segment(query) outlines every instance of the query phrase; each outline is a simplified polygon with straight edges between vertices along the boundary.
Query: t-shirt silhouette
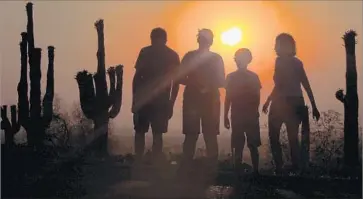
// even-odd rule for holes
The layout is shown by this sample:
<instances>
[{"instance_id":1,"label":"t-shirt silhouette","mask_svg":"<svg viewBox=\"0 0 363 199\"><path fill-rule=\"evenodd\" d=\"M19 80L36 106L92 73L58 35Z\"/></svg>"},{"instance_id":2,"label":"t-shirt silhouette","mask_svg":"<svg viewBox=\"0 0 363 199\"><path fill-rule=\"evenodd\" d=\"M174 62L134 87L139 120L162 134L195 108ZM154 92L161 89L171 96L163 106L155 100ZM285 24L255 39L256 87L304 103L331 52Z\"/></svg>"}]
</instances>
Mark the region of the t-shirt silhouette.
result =
<instances>
[{"instance_id":1,"label":"t-shirt silhouette","mask_svg":"<svg viewBox=\"0 0 363 199\"><path fill-rule=\"evenodd\" d=\"M275 83L276 95L282 97L303 97L301 86L302 79L307 77L304 69L303 64L298 58L294 57L277 57L275 63L274 82Z\"/></svg>"},{"instance_id":2,"label":"t-shirt silhouette","mask_svg":"<svg viewBox=\"0 0 363 199\"><path fill-rule=\"evenodd\" d=\"M229 98L231 102L231 118L255 118L259 116L259 110L258 112L259 104L259 94L262 87L258 76L254 72L247 70L238 70L231 73L227 76L226 94Z\"/></svg>"},{"instance_id":3,"label":"t-shirt silhouette","mask_svg":"<svg viewBox=\"0 0 363 199\"><path fill-rule=\"evenodd\" d=\"M135 67L138 71L141 76L141 80L138 86L141 88L144 93L139 97L151 96L151 100L147 104L161 105L165 105L165 103L169 101L172 86L172 82L175 78L174 76L177 68L180 64L180 60L178 54L173 50L167 46L157 46L151 45L141 49L139 56L136 62Z\"/></svg>"},{"instance_id":4,"label":"t-shirt silhouette","mask_svg":"<svg viewBox=\"0 0 363 199\"><path fill-rule=\"evenodd\" d=\"M201 95L214 93L219 96L218 88L223 87L225 78L224 65L222 57L216 53L208 51L193 50L189 52L183 57L181 70L185 75L183 80L186 84L184 95L184 99L191 98L192 101L194 97Z\"/></svg>"}]
</instances>

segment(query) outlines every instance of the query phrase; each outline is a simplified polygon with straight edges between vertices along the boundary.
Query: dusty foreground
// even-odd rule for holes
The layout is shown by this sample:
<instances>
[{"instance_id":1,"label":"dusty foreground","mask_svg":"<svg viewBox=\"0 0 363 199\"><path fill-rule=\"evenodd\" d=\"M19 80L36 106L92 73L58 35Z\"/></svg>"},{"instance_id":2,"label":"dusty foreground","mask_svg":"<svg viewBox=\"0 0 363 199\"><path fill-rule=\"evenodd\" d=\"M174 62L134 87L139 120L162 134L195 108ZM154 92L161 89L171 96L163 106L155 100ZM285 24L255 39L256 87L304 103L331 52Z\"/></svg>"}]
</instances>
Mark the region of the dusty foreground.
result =
<instances>
[{"instance_id":1,"label":"dusty foreground","mask_svg":"<svg viewBox=\"0 0 363 199\"><path fill-rule=\"evenodd\" d=\"M115 159L102 160L92 159L86 161L83 167L83 176L80 181L84 190L83 198L101 198L110 199L117 198L140 199L162 198L169 199L179 199L196 198L200 199L215 198L273 198L287 199L292 198L296 199L311 198L362 198L362 182L359 180L346 180L310 179L298 177L283 177L264 176L254 177L246 175L242 177L238 178L232 173L220 173L216 179L208 183L202 182L201 177L197 172L188 182L182 182L175 180L176 167L171 166L162 168L158 171L154 169L148 169L146 168L142 171L131 171Z\"/></svg>"},{"instance_id":2,"label":"dusty foreground","mask_svg":"<svg viewBox=\"0 0 363 199\"><path fill-rule=\"evenodd\" d=\"M265 175L254 177L250 175L244 175L238 178L233 172L223 171L219 172L218 177L206 180L208 175L203 174L203 169L197 168L195 172L184 181L176 180L176 165L160 166L158 170L146 166L141 169L135 170L131 170L129 166L116 157L105 158L85 157L84 159L69 163L54 171L50 172L43 176L28 177L22 181L2 181L2 198L49 198L120 199L186 199L190 198L201 199L223 198L236 199L250 198L273 199L288 199L321 198L340 199L347 198L358 199L362 198L362 183L361 179L346 180L340 179L323 179L295 177L290 176L284 177L280 177Z\"/></svg>"}]
</instances>

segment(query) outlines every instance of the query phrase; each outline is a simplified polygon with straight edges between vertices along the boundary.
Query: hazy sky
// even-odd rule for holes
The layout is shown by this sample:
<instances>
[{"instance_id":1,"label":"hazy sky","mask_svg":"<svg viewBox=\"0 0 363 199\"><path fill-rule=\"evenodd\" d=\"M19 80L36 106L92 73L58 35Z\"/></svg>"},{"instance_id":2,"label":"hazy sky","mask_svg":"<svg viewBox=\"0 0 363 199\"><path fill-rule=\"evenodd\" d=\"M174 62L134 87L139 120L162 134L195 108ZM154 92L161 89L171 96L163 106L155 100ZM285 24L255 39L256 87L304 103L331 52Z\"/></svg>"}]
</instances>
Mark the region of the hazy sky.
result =
<instances>
[{"instance_id":1,"label":"hazy sky","mask_svg":"<svg viewBox=\"0 0 363 199\"><path fill-rule=\"evenodd\" d=\"M166 28L168 32L169 45L177 51L181 57L189 50L196 49L196 35L198 28L211 28L215 34L215 44L212 49L223 56L227 73L234 71L233 54L238 47L246 47L251 49L254 58L250 68L259 74L263 85L262 94L262 104L271 89L273 64L275 56L273 49L275 36L282 32L288 32L294 35L297 43L298 55L303 61L313 89L318 106L321 111L332 109L342 111L343 106L335 99L334 95L337 88L345 88L345 53L341 36L346 30L351 28L357 30L358 35L357 56L357 66L360 73L362 69L362 1L306 1L276 2L272 1L254 2L250 1L218 2L173 2L111 1L107 2L87 1L43 1L34 3L35 46L43 48L42 72L43 76L42 83L44 93L47 59L46 46L55 45L55 85L56 93L62 98L64 105L68 107L79 100L78 87L74 78L77 71L84 69L95 72L97 64L96 58L97 44L96 31L93 24L97 19L103 18L105 22L106 66L124 64L124 98L121 112L115 120L115 126L132 128L132 116L130 112L131 96L131 82L134 71L134 64L140 48L149 44L149 35L152 28L159 26ZM1 95L1 104L16 104L17 96L16 88L19 79L20 65L20 54L19 49L20 33L26 30L26 22L25 1L13 2L3 0L0 4L0 18L2 30L0 31ZM238 46L232 47L221 45L220 34L224 31L233 26L241 27L243 34L242 42ZM181 92L176 107L175 116L171 121L171 129L181 129ZM362 87L359 94L362 98ZM267 118L263 115L262 120ZM362 99L360 105L362 110Z\"/></svg>"}]
</instances>

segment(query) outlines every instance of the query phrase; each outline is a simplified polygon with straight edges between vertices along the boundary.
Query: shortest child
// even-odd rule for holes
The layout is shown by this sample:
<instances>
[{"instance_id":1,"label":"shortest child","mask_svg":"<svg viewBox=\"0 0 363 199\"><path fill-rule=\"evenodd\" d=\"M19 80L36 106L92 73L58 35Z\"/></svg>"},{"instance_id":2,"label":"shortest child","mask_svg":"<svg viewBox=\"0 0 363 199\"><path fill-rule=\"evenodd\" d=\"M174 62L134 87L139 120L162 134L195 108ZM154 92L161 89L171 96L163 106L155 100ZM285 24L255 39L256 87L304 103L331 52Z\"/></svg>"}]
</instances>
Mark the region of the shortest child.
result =
<instances>
[{"instance_id":1,"label":"shortest child","mask_svg":"<svg viewBox=\"0 0 363 199\"><path fill-rule=\"evenodd\" d=\"M235 62L238 68L238 70L229 74L227 77L226 94L225 101L224 124L227 129L232 128L231 146L234 154L235 154L235 166L241 165L242 161L243 150L246 138L247 138L247 145L250 150L253 168L255 173L258 174L259 160L259 155L258 148L261 144L259 120L260 91L261 84L257 74L247 69L248 65L252 59L251 51L245 48L241 48L235 52ZM228 117L230 106L231 108L231 125Z\"/></svg>"}]
</instances>

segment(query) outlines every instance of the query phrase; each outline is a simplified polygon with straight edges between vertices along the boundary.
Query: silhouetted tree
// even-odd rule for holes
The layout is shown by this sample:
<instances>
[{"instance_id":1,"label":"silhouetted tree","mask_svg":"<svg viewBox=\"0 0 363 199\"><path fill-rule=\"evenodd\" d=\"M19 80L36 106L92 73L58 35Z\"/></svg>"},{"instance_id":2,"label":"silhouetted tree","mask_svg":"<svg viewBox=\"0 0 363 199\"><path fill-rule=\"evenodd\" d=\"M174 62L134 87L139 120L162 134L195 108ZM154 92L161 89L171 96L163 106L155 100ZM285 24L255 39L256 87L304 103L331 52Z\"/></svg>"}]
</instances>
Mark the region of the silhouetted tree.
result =
<instances>
[{"instance_id":1,"label":"silhouetted tree","mask_svg":"<svg viewBox=\"0 0 363 199\"><path fill-rule=\"evenodd\" d=\"M27 3L26 8L28 21L27 26L27 32L21 33L22 39L20 44L21 58L21 71L20 80L17 88L18 92L19 124L24 127L27 132L28 144L31 146L41 146L45 135L45 131L49 126L52 120L53 110L54 86L54 46L48 46L48 56L49 64L48 62L47 81L46 92L43 99L43 104L41 104L41 48L35 48L34 41L33 12L33 3ZM27 62L28 56L30 69L29 73L30 79L30 104L28 98Z\"/></svg>"},{"instance_id":2,"label":"silhouetted tree","mask_svg":"<svg viewBox=\"0 0 363 199\"><path fill-rule=\"evenodd\" d=\"M358 105L357 78L356 60L355 53L355 46L356 42L355 38L357 35L355 31L349 30L344 34L343 39L345 44L346 56L346 94L344 95L342 88L336 92L336 98L344 104L344 161L347 166L353 166L357 165L358 161Z\"/></svg>"},{"instance_id":3,"label":"silhouetted tree","mask_svg":"<svg viewBox=\"0 0 363 199\"><path fill-rule=\"evenodd\" d=\"M12 147L14 144L14 136L20 129L20 125L18 120L17 115L16 105L11 105L10 110L11 108L11 120L8 119L7 112L7 106L5 105L1 107L1 117L2 121L1 122L1 129L4 130L5 134L5 145L8 147Z\"/></svg>"},{"instance_id":4,"label":"silhouetted tree","mask_svg":"<svg viewBox=\"0 0 363 199\"><path fill-rule=\"evenodd\" d=\"M109 118L115 118L118 114L121 108L122 94L122 86L123 66L119 65L115 67L111 67L107 70L110 82L110 91L108 92L106 79L105 58L104 35L104 24L102 19L95 22L95 25L98 36L98 48L97 57L98 61L97 72L93 75L88 72L89 71L84 70L77 73L76 78L79 88L81 108L86 117L93 120L94 124L94 129L96 134L102 134L96 139L97 145L100 147L107 150L108 126ZM94 87L93 81L96 83Z\"/></svg>"}]
</instances>

